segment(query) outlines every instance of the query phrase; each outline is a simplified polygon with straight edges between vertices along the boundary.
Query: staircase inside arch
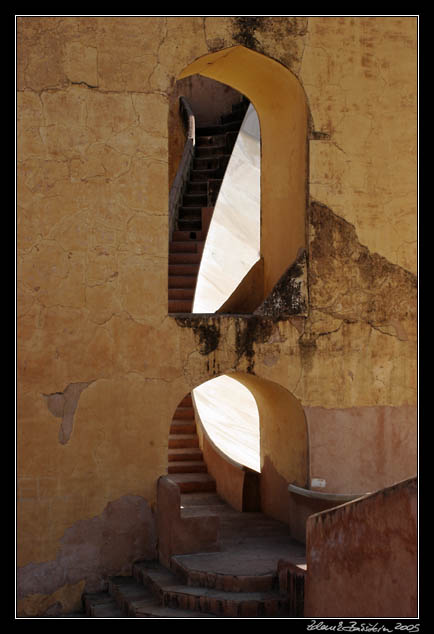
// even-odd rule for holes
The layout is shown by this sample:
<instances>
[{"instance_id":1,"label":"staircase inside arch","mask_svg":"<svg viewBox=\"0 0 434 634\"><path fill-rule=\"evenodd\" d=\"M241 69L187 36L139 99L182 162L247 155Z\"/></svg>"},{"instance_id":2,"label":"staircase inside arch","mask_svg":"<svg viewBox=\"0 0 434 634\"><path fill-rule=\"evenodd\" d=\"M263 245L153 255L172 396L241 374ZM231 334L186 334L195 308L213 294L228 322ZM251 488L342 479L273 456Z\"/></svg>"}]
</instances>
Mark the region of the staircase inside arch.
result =
<instances>
[{"instance_id":1,"label":"staircase inside arch","mask_svg":"<svg viewBox=\"0 0 434 634\"><path fill-rule=\"evenodd\" d=\"M175 229L169 244L169 264L168 309L171 314L192 312L197 278L207 233L223 178L241 125L249 104L248 99L244 99L233 106L231 113L222 116L218 124L196 129L195 151L190 175L179 210Z\"/></svg>"},{"instance_id":2,"label":"staircase inside arch","mask_svg":"<svg viewBox=\"0 0 434 634\"><path fill-rule=\"evenodd\" d=\"M208 472L199 444L192 398L190 393L179 403L171 423L168 448L168 477L179 489L181 518L200 518L201 522L218 517L219 525L219 543L215 549L171 556L169 564L164 565L158 560L135 562L130 575L110 577L106 591L83 596L86 616L93 618L284 618L303 616L304 584L306 570L305 547L291 537L288 526L259 512L240 512L233 509L217 493L216 481Z\"/></svg>"}]
</instances>

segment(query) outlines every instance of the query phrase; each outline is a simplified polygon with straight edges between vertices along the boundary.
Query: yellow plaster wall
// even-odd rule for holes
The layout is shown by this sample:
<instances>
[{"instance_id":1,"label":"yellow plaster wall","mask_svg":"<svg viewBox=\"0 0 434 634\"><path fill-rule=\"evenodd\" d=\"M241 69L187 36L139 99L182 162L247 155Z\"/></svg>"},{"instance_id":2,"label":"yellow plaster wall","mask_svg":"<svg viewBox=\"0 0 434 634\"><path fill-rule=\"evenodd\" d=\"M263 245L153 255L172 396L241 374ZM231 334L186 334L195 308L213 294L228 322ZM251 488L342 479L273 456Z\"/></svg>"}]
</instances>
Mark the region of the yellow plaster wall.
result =
<instances>
[{"instance_id":1,"label":"yellow plaster wall","mask_svg":"<svg viewBox=\"0 0 434 634\"><path fill-rule=\"evenodd\" d=\"M389 260L416 274L417 268L417 220L417 65L418 61L417 18L405 16L365 17L310 17L299 76L307 93L315 130L327 134L327 139L310 142L310 194L357 227L360 241Z\"/></svg>"},{"instance_id":2,"label":"yellow plaster wall","mask_svg":"<svg viewBox=\"0 0 434 634\"><path fill-rule=\"evenodd\" d=\"M390 262L392 280L401 266L413 275L416 269L416 174L415 169L416 23L414 18L265 18L263 22L243 23L238 18L22 17L17 20L17 103L18 165L17 248L18 402L17 421L19 566L53 561L64 532L79 521L101 515L108 502L127 495L141 495L151 507L155 503L156 479L166 468L168 427L178 402L195 386L219 373L250 370L290 391L304 407L346 408L416 405L415 299L404 283L400 286L399 315L391 307L397 296L394 285L374 290L378 302L384 295L389 312L373 320L369 280L344 275L348 267L340 266L311 281L310 317L258 326L250 346L239 346L247 324L233 317L205 318L203 330L167 317L168 159L168 112L174 81L192 62L211 52L243 44L261 51L299 76L313 120L313 130L330 136L310 141L310 195L355 229L353 241ZM74 383L87 383L76 404L71 435L65 445L59 442L60 419L47 408L47 395L61 393ZM203 333L212 326L217 334L217 348L204 348ZM274 467L286 460L277 443L272 443ZM402 435L415 433L414 419L407 419ZM314 243L319 224L309 228L309 245ZM320 428L314 439L318 445L324 439ZM328 302L327 285L333 290L333 302ZM338 292L337 274L344 279ZM374 439L366 438L366 450Z\"/></svg>"}]
</instances>

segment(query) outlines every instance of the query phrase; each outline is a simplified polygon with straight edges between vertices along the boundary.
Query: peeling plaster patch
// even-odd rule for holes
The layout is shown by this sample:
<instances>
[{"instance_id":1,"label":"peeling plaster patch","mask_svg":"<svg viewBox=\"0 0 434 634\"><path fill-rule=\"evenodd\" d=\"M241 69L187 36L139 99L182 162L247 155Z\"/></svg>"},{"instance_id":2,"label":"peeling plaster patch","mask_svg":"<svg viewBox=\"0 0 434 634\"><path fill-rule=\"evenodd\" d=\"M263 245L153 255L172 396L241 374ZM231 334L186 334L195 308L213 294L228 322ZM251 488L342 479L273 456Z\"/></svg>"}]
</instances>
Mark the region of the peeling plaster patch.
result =
<instances>
[{"instance_id":1,"label":"peeling plaster patch","mask_svg":"<svg viewBox=\"0 0 434 634\"><path fill-rule=\"evenodd\" d=\"M371 253L368 248L360 243L354 226L318 202L312 202L309 209L311 235L309 265L309 286L310 308L324 313L334 318L350 322L362 321L384 333L404 341L411 338L417 319L417 276L376 253Z\"/></svg>"},{"instance_id":2,"label":"peeling plaster patch","mask_svg":"<svg viewBox=\"0 0 434 634\"><path fill-rule=\"evenodd\" d=\"M306 316L308 311L307 274L307 256L304 249L298 256L294 263L283 275L277 283L270 294L254 314L269 317L276 321L282 319L295 315L300 316Z\"/></svg>"},{"instance_id":3,"label":"peeling plaster patch","mask_svg":"<svg viewBox=\"0 0 434 634\"><path fill-rule=\"evenodd\" d=\"M59 429L59 442L64 445L69 441L73 428L75 411L82 391L90 385L93 381L87 382L72 383L68 385L64 392L43 395L47 402L47 406L50 412L57 418L62 418L62 422Z\"/></svg>"},{"instance_id":4,"label":"peeling plaster patch","mask_svg":"<svg viewBox=\"0 0 434 634\"><path fill-rule=\"evenodd\" d=\"M152 559L156 557L156 533L154 516L146 500L138 496L127 495L109 503L101 514L90 519L80 520L66 530L61 542L58 554L55 560L41 563L31 563L19 569L17 577L17 595L19 599L35 594L50 595L67 584L75 584L85 579L85 592L94 592L102 590L109 576L119 574L129 574L132 563L140 559Z\"/></svg>"}]
</instances>

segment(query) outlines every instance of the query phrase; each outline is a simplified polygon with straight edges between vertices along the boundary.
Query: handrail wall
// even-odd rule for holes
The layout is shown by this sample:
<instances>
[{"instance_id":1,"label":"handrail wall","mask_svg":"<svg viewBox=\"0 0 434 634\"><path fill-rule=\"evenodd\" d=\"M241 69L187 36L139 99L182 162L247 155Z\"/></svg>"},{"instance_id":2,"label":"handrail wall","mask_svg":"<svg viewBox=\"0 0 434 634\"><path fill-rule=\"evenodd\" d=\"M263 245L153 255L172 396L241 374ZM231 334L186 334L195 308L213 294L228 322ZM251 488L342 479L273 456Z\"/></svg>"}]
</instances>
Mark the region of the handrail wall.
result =
<instances>
[{"instance_id":1,"label":"handrail wall","mask_svg":"<svg viewBox=\"0 0 434 634\"><path fill-rule=\"evenodd\" d=\"M194 114L188 101L184 96L180 96L179 101L179 108L180 114L186 133L186 140L183 152L179 166L169 194L169 239L172 239L173 232L176 228L176 223L178 215L178 210L188 181L194 155L195 142L196 138L196 123Z\"/></svg>"}]
</instances>

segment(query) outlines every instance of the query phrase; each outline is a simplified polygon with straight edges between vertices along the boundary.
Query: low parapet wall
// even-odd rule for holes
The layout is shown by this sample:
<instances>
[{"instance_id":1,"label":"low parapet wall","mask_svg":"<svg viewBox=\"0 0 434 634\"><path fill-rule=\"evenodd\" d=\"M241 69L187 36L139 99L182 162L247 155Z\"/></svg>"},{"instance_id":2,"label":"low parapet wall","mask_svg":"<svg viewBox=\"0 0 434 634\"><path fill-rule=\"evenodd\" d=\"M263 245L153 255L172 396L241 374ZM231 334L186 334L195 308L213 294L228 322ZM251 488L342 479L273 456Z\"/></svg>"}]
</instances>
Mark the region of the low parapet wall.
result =
<instances>
[{"instance_id":1,"label":"low parapet wall","mask_svg":"<svg viewBox=\"0 0 434 634\"><path fill-rule=\"evenodd\" d=\"M417 555L417 478L412 478L340 506L311 516L307 521L306 536L307 571L304 612L306 617L345 617L360 618L373 617L394 618L417 617L418 564Z\"/></svg>"},{"instance_id":2,"label":"low parapet wall","mask_svg":"<svg viewBox=\"0 0 434 634\"><path fill-rule=\"evenodd\" d=\"M169 476L162 476L158 482L157 524L158 528L158 552L159 560L169 568L171 555L180 554L187 554L201 551L206 552L219 550L219 544L218 539L220 522L219 517L205 513L195 513L192 517L185 512L181 514L180 492L177 484L172 481Z\"/></svg>"}]
</instances>

